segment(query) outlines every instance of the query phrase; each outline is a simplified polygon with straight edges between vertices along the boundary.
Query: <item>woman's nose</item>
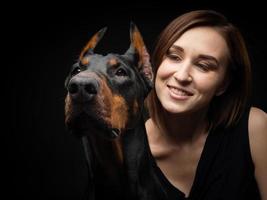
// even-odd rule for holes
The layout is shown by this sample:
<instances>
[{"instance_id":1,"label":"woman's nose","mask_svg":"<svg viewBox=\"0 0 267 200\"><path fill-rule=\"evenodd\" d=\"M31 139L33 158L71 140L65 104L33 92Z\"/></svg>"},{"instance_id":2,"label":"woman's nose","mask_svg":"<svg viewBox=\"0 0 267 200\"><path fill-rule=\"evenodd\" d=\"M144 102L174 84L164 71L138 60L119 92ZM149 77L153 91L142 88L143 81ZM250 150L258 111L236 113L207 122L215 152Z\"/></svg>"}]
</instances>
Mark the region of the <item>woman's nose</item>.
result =
<instances>
[{"instance_id":1,"label":"woman's nose","mask_svg":"<svg viewBox=\"0 0 267 200\"><path fill-rule=\"evenodd\" d=\"M190 83L192 81L191 70L190 70L191 68L190 63L180 63L180 65L177 70L174 74L175 75L173 75L176 80L181 83Z\"/></svg>"}]
</instances>

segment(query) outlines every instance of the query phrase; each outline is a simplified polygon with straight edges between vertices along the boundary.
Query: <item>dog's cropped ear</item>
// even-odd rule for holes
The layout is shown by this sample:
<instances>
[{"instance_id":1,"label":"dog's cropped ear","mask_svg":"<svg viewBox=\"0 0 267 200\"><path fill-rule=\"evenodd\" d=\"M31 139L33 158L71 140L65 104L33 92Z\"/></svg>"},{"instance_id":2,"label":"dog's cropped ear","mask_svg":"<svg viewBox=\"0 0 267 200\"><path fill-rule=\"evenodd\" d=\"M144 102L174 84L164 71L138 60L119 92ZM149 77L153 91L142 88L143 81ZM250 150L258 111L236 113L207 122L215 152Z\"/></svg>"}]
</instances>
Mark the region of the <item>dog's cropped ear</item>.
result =
<instances>
[{"instance_id":1,"label":"dog's cropped ear","mask_svg":"<svg viewBox=\"0 0 267 200\"><path fill-rule=\"evenodd\" d=\"M144 78L149 87L152 87L153 83L153 73L150 61L150 56L145 45L142 37L136 25L132 22L131 21L130 30L130 34L131 44L128 50L126 51L125 56L129 57L129 58L134 60L138 69L138 70Z\"/></svg>"},{"instance_id":2,"label":"dog's cropped ear","mask_svg":"<svg viewBox=\"0 0 267 200\"><path fill-rule=\"evenodd\" d=\"M88 55L93 54L93 51L96 46L103 36L107 29L107 27L105 27L100 30L94 35L93 35L86 45L81 52L79 58L81 61L84 57L84 56Z\"/></svg>"}]
</instances>

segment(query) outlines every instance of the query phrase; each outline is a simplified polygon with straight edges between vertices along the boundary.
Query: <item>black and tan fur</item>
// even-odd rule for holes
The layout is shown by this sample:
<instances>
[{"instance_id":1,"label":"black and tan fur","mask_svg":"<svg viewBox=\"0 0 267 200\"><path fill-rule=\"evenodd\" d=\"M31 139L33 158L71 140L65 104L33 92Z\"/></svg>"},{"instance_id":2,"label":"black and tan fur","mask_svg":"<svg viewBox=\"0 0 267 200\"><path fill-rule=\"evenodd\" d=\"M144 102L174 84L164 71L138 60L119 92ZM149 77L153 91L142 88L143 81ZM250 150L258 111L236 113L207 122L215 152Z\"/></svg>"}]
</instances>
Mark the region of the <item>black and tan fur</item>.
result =
<instances>
[{"instance_id":1,"label":"black and tan fur","mask_svg":"<svg viewBox=\"0 0 267 200\"><path fill-rule=\"evenodd\" d=\"M88 164L89 172L89 187L88 191L89 199L104 199L108 197L115 199L149 199L149 184L148 182L151 170L148 159L148 154L149 150L142 115L145 98L152 87L153 79L153 75L148 53L140 33L135 25L131 24L130 35L131 33L131 44L128 50L122 55L112 53L105 55L94 54L94 49L106 30L106 27L94 35L81 52L78 62L74 64L66 80L65 85L68 91L65 100L65 122L68 128L76 135L82 137Z\"/></svg>"}]
</instances>

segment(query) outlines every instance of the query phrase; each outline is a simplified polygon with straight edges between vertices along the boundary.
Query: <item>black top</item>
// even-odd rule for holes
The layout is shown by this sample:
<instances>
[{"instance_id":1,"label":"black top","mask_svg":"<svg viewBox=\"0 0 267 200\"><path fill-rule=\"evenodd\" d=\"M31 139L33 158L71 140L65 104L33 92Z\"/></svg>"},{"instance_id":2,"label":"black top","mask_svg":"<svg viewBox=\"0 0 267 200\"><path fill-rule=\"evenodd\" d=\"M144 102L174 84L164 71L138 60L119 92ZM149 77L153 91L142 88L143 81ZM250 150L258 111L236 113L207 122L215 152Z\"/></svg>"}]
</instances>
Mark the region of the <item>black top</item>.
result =
<instances>
[{"instance_id":1,"label":"black top","mask_svg":"<svg viewBox=\"0 0 267 200\"><path fill-rule=\"evenodd\" d=\"M168 200L180 200L184 199L197 200L215 200L219 199L232 200L256 200L260 199L259 193L254 174L254 167L250 150L248 132L248 123L249 109L247 109L236 127L228 130L215 130L209 133L204 146L198 165L194 181L188 198L185 198L185 194L169 182L157 165L154 159L153 167L163 189L168 196Z\"/></svg>"}]
</instances>

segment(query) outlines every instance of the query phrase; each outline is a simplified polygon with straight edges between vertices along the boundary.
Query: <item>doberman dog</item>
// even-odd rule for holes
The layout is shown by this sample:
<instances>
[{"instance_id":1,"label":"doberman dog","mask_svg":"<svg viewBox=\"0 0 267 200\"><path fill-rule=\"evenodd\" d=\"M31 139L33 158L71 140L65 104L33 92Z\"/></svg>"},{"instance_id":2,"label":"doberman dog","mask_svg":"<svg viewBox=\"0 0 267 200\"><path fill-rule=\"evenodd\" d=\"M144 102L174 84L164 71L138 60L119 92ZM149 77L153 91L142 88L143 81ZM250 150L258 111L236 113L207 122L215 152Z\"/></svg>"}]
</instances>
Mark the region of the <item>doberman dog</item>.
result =
<instances>
[{"instance_id":1,"label":"doberman dog","mask_svg":"<svg viewBox=\"0 0 267 200\"><path fill-rule=\"evenodd\" d=\"M131 44L127 51L122 55L111 53L104 55L95 54L94 49L106 30L106 28L102 29L93 36L81 52L77 63L75 63L66 79L65 84L68 91L65 101L65 122L67 127L76 135L82 137L89 170L89 187L88 192L89 199L102 199L106 198L123 199L156 199L152 197L155 193L151 183L153 179L152 167L149 163L150 157L147 138L145 130L143 117L144 101L153 84L153 74L150 62L150 58L142 37L136 25L131 22L130 32Z\"/></svg>"}]
</instances>

